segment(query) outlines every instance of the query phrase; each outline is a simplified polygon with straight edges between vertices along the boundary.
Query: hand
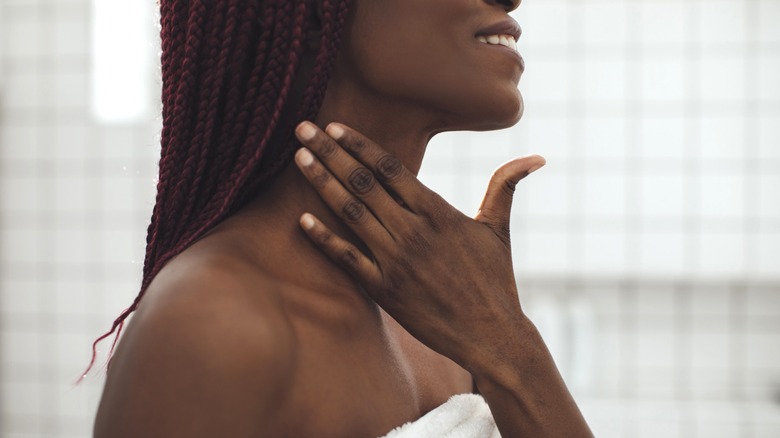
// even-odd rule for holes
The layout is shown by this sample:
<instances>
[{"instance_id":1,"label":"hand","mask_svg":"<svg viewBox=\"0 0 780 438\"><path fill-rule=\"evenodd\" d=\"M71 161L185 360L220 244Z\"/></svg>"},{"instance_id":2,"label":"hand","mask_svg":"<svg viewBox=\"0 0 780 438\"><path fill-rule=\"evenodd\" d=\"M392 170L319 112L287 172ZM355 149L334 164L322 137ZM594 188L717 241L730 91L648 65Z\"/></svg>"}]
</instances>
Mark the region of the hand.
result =
<instances>
[{"instance_id":1,"label":"hand","mask_svg":"<svg viewBox=\"0 0 780 438\"><path fill-rule=\"evenodd\" d=\"M473 219L464 215L423 184L396 158L358 132L340 124L330 124L324 133L312 123L304 122L295 131L304 146L296 153L295 162L326 203L363 242L372 254L364 254L357 247L338 236L313 215L306 213L300 218L301 226L319 248L360 282L369 296L418 340L468 369L475 358L501 353L503 341L520 326L522 317L513 270L509 233L509 223L512 198L517 182L544 164L543 157L531 156L508 161L494 172L477 216Z\"/></svg>"}]
</instances>

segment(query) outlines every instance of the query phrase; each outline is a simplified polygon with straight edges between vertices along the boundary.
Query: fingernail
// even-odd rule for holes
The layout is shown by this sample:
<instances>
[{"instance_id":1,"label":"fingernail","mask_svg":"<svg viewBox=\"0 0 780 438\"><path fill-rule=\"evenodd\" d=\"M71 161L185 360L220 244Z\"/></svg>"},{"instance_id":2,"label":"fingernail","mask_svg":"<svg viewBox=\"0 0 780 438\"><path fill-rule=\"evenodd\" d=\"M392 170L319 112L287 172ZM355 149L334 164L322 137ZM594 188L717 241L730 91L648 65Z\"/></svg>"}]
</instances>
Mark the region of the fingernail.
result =
<instances>
[{"instance_id":1,"label":"fingernail","mask_svg":"<svg viewBox=\"0 0 780 438\"><path fill-rule=\"evenodd\" d=\"M302 217L300 222L303 228L307 230L312 229L315 223L312 217L309 213L305 213Z\"/></svg>"},{"instance_id":2,"label":"fingernail","mask_svg":"<svg viewBox=\"0 0 780 438\"><path fill-rule=\"evenodd\" d=\"M312 164L313 160L313 155L307 148L301 147L296 154L296 158L301 165L306 166Z\"/></svg>"},{"instance_id":3,"label":"fingernail","mask_svg":"<svg viewBox=\"0 0 780 438\"><path fill-rule=\"evenodd\" d=\"M316 135L316 130L313 125L309 122L304 122L299 125L298 134L301 139L305 141L310 140Z\"/></svg>"},{"instance_id":4,"label":"fingernail","mask_svg":"<svg viewBox=\"0 0 780 438\"><path fill-rule=\"evenodd\" d=\"M345 131L342 127L338 126L339 125L330 124L326 129L326 131L332 138L336 140L340 139L344 135Z\"/></svg>"},{"instance_id":5,"label":"fingernail","mask_svg":"<svg viewBox=\"0 0 780 438\"><path fill-rule=\"evenodd\" d=\"M545 165L545 163L541 163L543 164L538 164L535 166L531 168L526 172L529 174L530 174L534 172L539 169Z\"/></svg>"}]
</instances>

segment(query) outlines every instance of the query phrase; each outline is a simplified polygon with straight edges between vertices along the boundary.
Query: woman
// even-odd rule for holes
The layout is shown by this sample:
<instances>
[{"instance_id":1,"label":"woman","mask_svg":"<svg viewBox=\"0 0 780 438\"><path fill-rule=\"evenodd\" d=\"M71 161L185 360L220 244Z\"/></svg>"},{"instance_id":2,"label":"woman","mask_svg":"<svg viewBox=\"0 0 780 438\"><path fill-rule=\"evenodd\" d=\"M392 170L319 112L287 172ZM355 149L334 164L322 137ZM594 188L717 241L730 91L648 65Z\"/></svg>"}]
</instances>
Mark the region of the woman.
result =
<instances>
[{"instance_id":1,"label":"woman","mask_svg":"<svg viewBox=\"0 0 780 438\"><path fill-rule=\"evenodd\" d=\"M113 356L95 426L96 437L277 437L282 436L377 437L436 408L455 394L477 390L486 398L502 436L578 436L591 434L532 323L522 314L513 275L508 230L512 191L519 180L545 163L538 155L514 160L496 170L476 219L467 218L415 179L429 139L443 131L501 129L517 123L524 109L517 87L524 65L513 47L520 30L507 14L520 0L161 0L163 124L158 200L151 221L141 294L112 327L118 331L129 313L136 312Z\"/></svg>"}]
</instances>

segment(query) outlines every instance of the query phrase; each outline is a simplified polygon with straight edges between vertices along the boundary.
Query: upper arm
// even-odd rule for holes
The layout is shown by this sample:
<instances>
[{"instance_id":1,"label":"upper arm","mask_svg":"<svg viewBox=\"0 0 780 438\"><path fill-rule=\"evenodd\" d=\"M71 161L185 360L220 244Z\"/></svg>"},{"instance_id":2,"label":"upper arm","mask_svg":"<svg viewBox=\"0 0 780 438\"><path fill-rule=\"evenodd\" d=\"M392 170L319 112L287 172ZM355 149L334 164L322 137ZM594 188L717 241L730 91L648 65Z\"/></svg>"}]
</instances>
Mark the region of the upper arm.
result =
<instances>
[{"instance_id":1,"label":"upper arm","mask_svg":"<svg viewBox=\"0 0 780 438\"><path fill-rule=\"evenodd\" d=\"M222 272L207 272L163 285L180 289L166 297L154 300L131 322L112 362L95 425L95 437L210 437L221 436L240 437L259 436L273 426L274 411L290 380L294 351L291 331L279 307L270 298L263 309L254 308L242 299L243 286L237 276Z\"/></svg>"}]
</instances>

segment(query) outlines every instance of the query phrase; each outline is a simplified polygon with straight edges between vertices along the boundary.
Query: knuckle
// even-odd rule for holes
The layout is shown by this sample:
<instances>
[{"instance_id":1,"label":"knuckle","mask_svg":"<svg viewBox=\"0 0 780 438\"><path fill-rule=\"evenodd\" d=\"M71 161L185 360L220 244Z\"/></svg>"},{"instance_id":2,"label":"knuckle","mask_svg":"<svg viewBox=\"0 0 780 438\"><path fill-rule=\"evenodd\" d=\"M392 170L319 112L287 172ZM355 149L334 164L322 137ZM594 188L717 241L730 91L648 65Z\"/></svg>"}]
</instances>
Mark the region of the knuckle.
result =
<instances>
[{"instance_id":1,"label":"knuckle","mask_svg":"<svg viewBox=\"0 0 780 438\"><path fill-rule=\"evenodd\" d=\"M322 230L317 236L317 241L322 245L327 245L331 240L333 236L332 232L328 230Z\"/></svg>"},{"instance_id":2,"label":"knuckle","mask_svg":"<svg viewBox=\"0 0 780 438\"><path fill-rule=\"evenodd\" d=\"M358 266L359 259L359 255L356 249L351 246L347 246L342 250L339 258L341 262L348 266L353 268Z\"/></svg>"},{"instance_id":3,"label":"knuckle","mask_svg":"<svg viewBox=\"0 0 780 438\"><path fill-rule=\"evenodd\" d=\"M412 230L403 236L403 240L406 247L415 254L424 254L430 251L432 246L430 242L423 234L416 230ZM406 268L409 261L402 258L400 260L402 268Z\"/></svg>"},{"instance_id":4,"label":"knuckle","mask_svg":"<svg viewBox=\"0 0 780 438\"><path fill-rule=\"evenodd\" d=\"M433 202L430 206L425 212L421 212L421 216L425 219L428 225L435 231L439 231L448 219L448 214L446 209L441 206L439 202Z\"/></svg>"},{"instance_id":5,"label":"knuckle","mask_svg":"<svg viewBox=\"0 0 780 438\"><path fill-rule=\"evenodd\" d=\"M321 142L319 150L321 157L326 158L331 156L335 153L337 149L336 142L328 137Z\"/></svg>"},{"instance_id":6,"label":"knuckle","mask_svg":"<svg viewBox=\"0 0 780 438\"><path fill-rule=\"evenodd\" d=\"M354 192L361 195L365 194L372 190L375 184L375 179L372 173L366 167L359 167L351 172L348 178L349 183Z\"/></svg>"},{"instance_id":7,"label":"knuckle","mask_svg":"<svg viewBox=\"0 0 780 438\"><path fill-rule=\"evenodd\" d=\"M313 171L312 176L312 182L315 187L321 189L325 187L332 177L329 171L323 167L320 167Z\"/></svg>"},{"instance_id":8,"label":"knuckle","mask_svg":"<svg viewBox=\"0 0 780 438\"><path fill-rule=\"evenodd\" d=\"M401 162L396 158L390 155L384 155L377 163L377 171L380 176L386 181L390 181L398 177L401 173L403 166Z\"/></svg>"},{"instance_id":9,"label":"knuckle","mask_svg":"<svg viewBox=\"0 0 780 438\"><path fill-rule=\"evenodd\" d=\"M366 212L366 208L364 204L356 199L352 198L343 206L342 211L343 216L349 221L354 223L358 222L365 217Z\"/></svg>"},{"instance_id":10,"label":"knuckle","mask_svg":"<svg viewBox=\"0 0 780 438\"><path fill-rule=\"evenodd\" d=\"M507 179L501 185L502 191L507 195L511 197L514 195L517 183L511 180Z\"/></svg>"},{"instance_id":11,"label":"knuckle","mask_svg":"<svg viewBox=\"0 0 780 438\"><path fill-rule=\"evenodd\" d=\"M346 143L350 150L357 151L362 151L367 149L368 145L365 139L358 136L350 136L349 140Z\"/></svg>"}]
</instances>

